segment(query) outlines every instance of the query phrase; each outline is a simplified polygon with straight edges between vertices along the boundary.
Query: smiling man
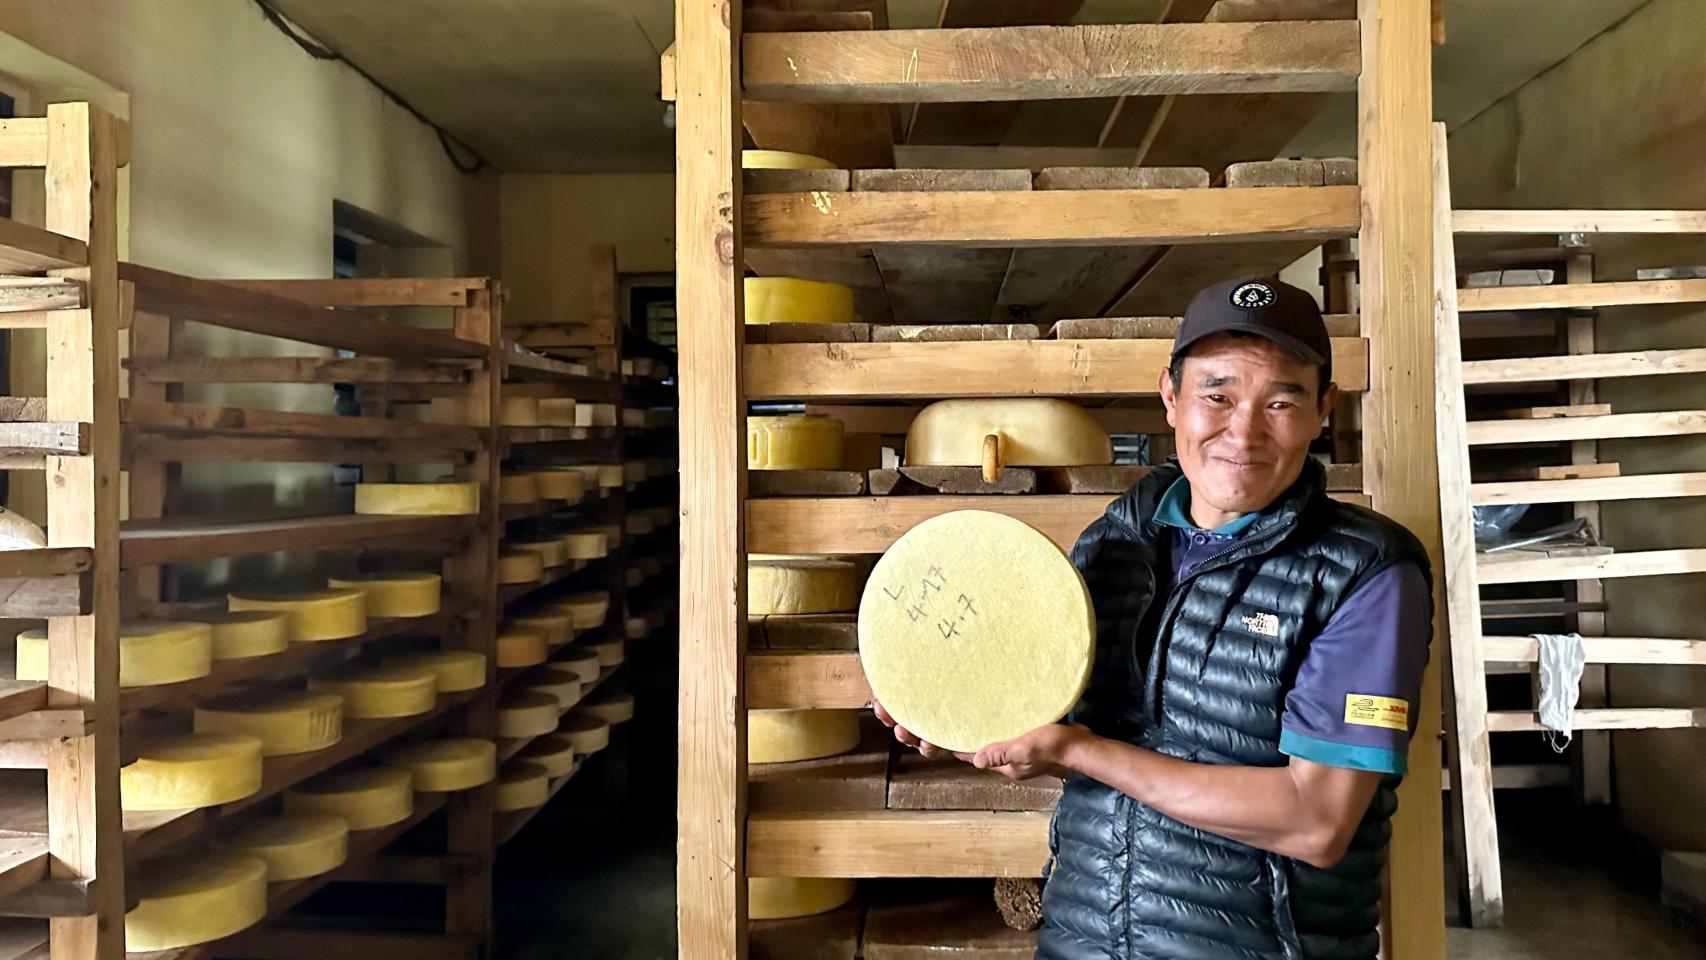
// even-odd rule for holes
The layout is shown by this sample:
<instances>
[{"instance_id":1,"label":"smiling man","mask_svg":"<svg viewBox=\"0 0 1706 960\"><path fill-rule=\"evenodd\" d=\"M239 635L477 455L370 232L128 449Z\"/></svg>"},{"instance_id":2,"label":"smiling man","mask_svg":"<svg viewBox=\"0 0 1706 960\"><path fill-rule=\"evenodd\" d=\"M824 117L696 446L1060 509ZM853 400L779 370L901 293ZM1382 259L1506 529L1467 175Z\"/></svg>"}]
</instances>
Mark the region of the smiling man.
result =
<instances>
[{"instance_id":1,"label":"smiling man","mask_svg":"<svg viewBox=\"0 0 1706 960\"><path fill-rule=\"evenodd\" d=\"M1159 387L1176 438L1177 462L1156 468L1083 533L1072 553L1090 588L1097 616L1097 657L1088 689L1070 724L1053 724L962 758L1017 780L1051 773L1067 779L1049 835L1053 859L1044 897L1038 960L1373 960L1377 955L1382 868L1431 634L1431 592L1424 549L1405 529L1375 513L1328 498L1323 469L1306 454L1338 392L1331 382L1331 344L1318 308L1307 292L1272 279L1246 278L1205 288L1191 302ZM931 756L941 751L897 726L895 736Z\"/></svg>"}]
</instances>

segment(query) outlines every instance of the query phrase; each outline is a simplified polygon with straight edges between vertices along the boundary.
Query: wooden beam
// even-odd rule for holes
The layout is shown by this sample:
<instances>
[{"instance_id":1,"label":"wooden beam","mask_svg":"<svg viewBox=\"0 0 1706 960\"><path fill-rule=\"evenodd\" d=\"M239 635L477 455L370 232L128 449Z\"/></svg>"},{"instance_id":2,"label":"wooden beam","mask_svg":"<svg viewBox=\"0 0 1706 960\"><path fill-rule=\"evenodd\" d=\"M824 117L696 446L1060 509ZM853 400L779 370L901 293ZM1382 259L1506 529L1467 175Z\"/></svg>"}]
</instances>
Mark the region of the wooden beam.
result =
<instances>
[{"instance_id":1,"label":"wooden beam","mask_svg":"<svg viewBox=\"0 0 1706 960\"><path fill-rule=\"evenodd\" d=\"M1706 725L1706 709L1684 708L1601 708L1574 710L1571 720L1571 730L1632 730L1698 728ZM1490 732L1508 732L1539 731L1548 729L1534 712L1494 711L1488 714L1488 728Z\"/></svg>"},{"instance_id":2,"label":"wooden beam","mask_svg":"<svg viewBox=\"0 0 1706 960\"><path fill-rule=\"evenodd\" d=\"M867 406L807 404L806 414L832 417L842 421L848 433L864 432L891 435L905 434L921 407L911 406ZM1165 411L1157 407L1087 407L1086 412L1112 434L1149 434L1172 433L1172 427L1166 423Z\"/></svg>"},{"instance_id":3,"label":"wooden beam","mask_svg":"<svg viewBox=\"0 0 1706 960\"><path fill-rule=\"evenodd\" d=\"M1136 152L1132 149L1106 149L1091 147L1015 146L1009 145L983 146L914 144L896 144L896 166L902 168L942 169L1029 169L1034 173L1053 167L1131 167L1137 164Z\"/></svg>"},{"instance_id":4,"label":"wooden beam","mask_svg":"<svg viewBox=\"0 0 1706 960\"><path fill-rule=\"evenodd\" d=\"M1481 584L1539 582L1653 576L1706 572L1706 548L1691 548L1618 553L1600 556L1527 558L1498 554L1485 555L1476 566Z\"/></svg>"},{"instance_id":5,"label":"wooden beam","mask_svg":"<svg viewBox=\"0 0 1706 960\"><path fill-rule=\"evenodd\" d=\"M47 162L47 121L44 117L0 118L0 167L45 167Z\"/></svg>"},{"instance_id":6,"label":"wooden beam","mask_svg":"<svg viewBox=\"0 0 1706 960\"><path fill-rule=\"evenodd\" d=\"M359 544L383 540L427 542L465 536L475 525L473 518L449 516L368 516L349 514L272 520L227 521L222 518L177 517L156 521L128 522L122 532L122 563L127 568L285 550L320 550L345 549Z\"/></svg>"},{"instance_id":7,"label":"wooden beam","mask_svg":"<svg viewBox=\"0 0 1706 960\"><path fill-rule=\"evenodd\" d=\"M32 619L83 615L90 612L92 604L90 577L85 573L54 576L44 576L13 578L0 576L0 617Z\"/></svg>"},{"instance_id":8,"label":"wooden beam","mask_svg":"<svg viewBox=\"0 0 1706 960\"><path fill-rule=\"evenodd\" d=\"M268 356L264 357L185 357L129 359L126 364L134 377L161 383L458 383L467 380L467 363L406 361L372 357L349 358Z\"/></svg>"},{"instance_id":9,"label":"wooden beam","mask_svg":"<svg viewBox=\"0 0 1706 960\"><path fill-rule=\"evenodd\" d=\"M1607 306L1706 303L1706 279L1681 279L1677 280L1656 280L1468 288L1458 291L1459 311L1466 312L1572 309L1583 309Z\"/></svg>"},{"instance_id":10,"label":"wooden beam","mask_svg":"<svg viewBox=\"0 0 1706 960\"><path fill-rule=\"evenodd\" d=\"M82 284L59 277L0 277L0 314L49 311L61 309L76 309L85 306Z\"/></svg>"},{"instance_id":11,"label":"wooden beam","mask_svg":"<svg viewBox=\"0 0 1706 960\"><path fill-rule=\"evenodd\" d=\"M1468 423L1468 443L1472 445L1526 443L1553 443L1590 440L1706 434L1706 410L1681 410L1627 414L1603 414L1554 418L1472 421Z\"/></svg>"},{"instance_id":12,"label":"wooden beam","mask_svg":"<svg viewBox=\"0 0 1706 960\"><path fill-rule=\"evenodd\" d=\"M997 30L963 29L890 30L852 32L748 34L743 40L744 89L747 99L847 102L916 103L1109 97L1138 94L1332 91L1354 89L1359 66L1355 25L1341 22L1305 23L1157 24L1006 27Z\"/></svg>"},{"instance_id":13,"label":"wooden beam","mask_svg":"<svg viewBox=\"0 0 1706 960\"><path fill-rule=\"evenodd\" d=\"M1549 380L1606 378L1706 372L1706 348L1681 349L1468 361L1462 364L1464 384L1516 383Z\"/></svg>"},{"instance_id":14,"label":"wooden beam","mask_svg":"<svg viewBox=\"0 0 1706 960\"><path fill-rule=\"evenodd\" d=\"M0 551L0 578L45 577L84 573L93 568L93 550L87 547L70 546Z\"/></svg>"},{"instance_id":15,"label":"wooden beam","mask_svg":"<svg viewBox=\"0 0 1706 960\"><path fill-rule=\"evenodd\" d=\"M482 444L481 427L404 420L382 417L346 416L131 399L125 406L125 421L135 429L166 433L207 435L238 434L247 437L293 437L311 439L417 440L464 450L478 449Z\"/></svg>"},{"instance_id":16,"label":"wooden beam","mask_svg":"<svg viewBox=\"0 0 1706 960\"><path fill-rule=\"evenodd\" d=\"M1682 639L1592 636L1581 638L1587 663L1606 664L1706 665L1706 641ZM1539 641L1532 637L1504 636L1482 637L1481 646L1485 657L1490 660L1526 663L1538 663L1540 655ZM749 663L749 676L753 673Z\"/></svg>"},{"instance_id":17,"label":"wooden beam","mask_svg":"<svg viewBox=\"0 0 1706 960\"><path fill-rule=\"evenodd\" d=\"M1018 117L1023 104L1017 101L984 101L953 106L925 103L913 104L905 131L905 140L911 143L999 145ZM1083 7L1084 0L942 0L936 26L942 29L987 28L1068 24Z\"/></svg>"},{"instance_id":18,"label":"wooden beam","mask_svg":"<svg viewBox=\"0 0 1706 960\"><path fill-rule=\"evenodd\" d=\"M747 197L744 207L745 240L756 246L943 244L965 246L1077 246L1279 240L1323 240L1352 235L1360 223L1360 194L1357 186L1222 189L1050 190L990 194L985 192L764 194Z\"/></svg>"},{"instance_id":19,"label":"wooden beam","mask_svg":"<svg viewBox=\"0 0 1706 960\"><path fill-rule=\"evenodd\" d=\"M11 458L30 456L80 456L89 452L90 426L85 423L50 421L34 422L0 422L0 457Z\"/></svg>"},{"instance_id":20,"label":"wooden beam","mask_svg":"<svg viewBox=\"0 0 1706 960\"><path fill-rule=\"evenodd\" d=\"M1554 503L1706 496L1706 473L1692 472L1571 479L1478 483L1470 486L1471 504L1476 505Z\"/></svg>"},{"instance_id":21,"label":"wooden beam","mask_svg":"<svg viewBox=\"0 0 1706 960\"><path fill-rule=\"evenodd\" d=\"M72 268L86 263L88 255L86 245L78 239L7 218L0 218L0 272L11 274L39 273L51 270Z\"/></svg>"},{"instance_id":22,"label":"wooden beam","mask_svg":"<svg viewBox=\"0 0 1706 960\"><path fill-rule=\"evenodd\" d=\"M748 654L745 666L748 709L865 709L871 703L871 694L856 651L808 651L756 651Z\"/></svg>"},{"instance_id":23,"label":"wooden beam","mask_svg":"<svg viewBox=\"0 0 1706 960\"><path fill-rule=\"evenodd\" d=\"M432 306L463 307L469 304L472 291L485 288L492 281L478 277L430 278L389 278L368 278L261 280L221 280L222 284L282 297L319 307L403 307Z\"/></svg>"},{"instance_id":24,"label":"wooden beam","mask_svg":"<svg viewBox=\"0 0 1706 960\"><path fill-rule=\"evenodd\" d=\"M852 878L909 877L1040 877L1048 858L1048 812L881 811L754 812L748 823L747 855L753 876L847 877Z\"/></svg>"},{"instance_id":25,"label":"wooden beam","mask_svg":"<svg viewBox=\"0 0 1706 960\"><path fill-rule=\"evenodd\" d=\"M1676 210L1633 210L1502 209L1498 210L1464 209L1452 213L1452 231L1461 234L1551 234L1584 233L1652 234L1677 233L1706 233L1706 211Z\"/></svg>"},{"instance_id":26,"label":"wooden beam","mask_svg":"<svg viewBox=\"0 0 1706 960\"><path fill-rule=\"evenodd\" d=\"M895 166L893 145L897 133L891 107L886 104L743 102L742 124L756 147L800 152L824 158L846 168L887 168ZM872 30L876 24L872 11L756 11L744 21L746 33Z\"/></svg>"}]
</instances>

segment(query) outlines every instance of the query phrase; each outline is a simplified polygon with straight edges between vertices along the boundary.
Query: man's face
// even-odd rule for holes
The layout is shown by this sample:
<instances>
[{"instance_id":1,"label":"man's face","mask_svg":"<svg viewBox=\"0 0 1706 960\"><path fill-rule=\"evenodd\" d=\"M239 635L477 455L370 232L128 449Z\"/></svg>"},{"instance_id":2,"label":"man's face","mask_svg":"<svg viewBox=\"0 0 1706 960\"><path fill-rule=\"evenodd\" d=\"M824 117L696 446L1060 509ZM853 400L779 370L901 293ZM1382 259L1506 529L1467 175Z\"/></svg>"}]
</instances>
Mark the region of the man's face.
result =
<instances>
[{"instance_id":1,"label":"man's face","mask_svg":"<svg viewBox=\"0 0 1706 960\"><path fill-rule=\"evenodd\" d=\"M1177 391L1167 371L1161 373L1160 388L1169 424L1174 428L1178 459L1191 486L1192 501L1231 517L1267 508L1300 475L1309 444L1321 431L1323 419L1338 393L1332 385L1318 397L1319 368L1296 358L1267 338L1215 334L1194 344L1185 360Z\"/></svg>"}]
</instances>

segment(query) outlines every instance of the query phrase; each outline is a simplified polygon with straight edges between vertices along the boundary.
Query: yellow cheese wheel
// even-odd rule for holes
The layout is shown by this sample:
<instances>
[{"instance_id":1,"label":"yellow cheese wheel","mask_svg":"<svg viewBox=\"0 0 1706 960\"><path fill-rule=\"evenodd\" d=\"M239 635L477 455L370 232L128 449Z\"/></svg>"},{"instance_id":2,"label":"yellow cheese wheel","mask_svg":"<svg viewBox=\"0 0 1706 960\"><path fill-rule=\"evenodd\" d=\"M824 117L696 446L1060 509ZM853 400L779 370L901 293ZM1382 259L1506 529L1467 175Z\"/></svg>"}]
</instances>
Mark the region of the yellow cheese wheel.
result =
<instances>
[{"instance_id":1,"label":"yellow cheese wheel","mask_svg":"<svg viewBox=\"0 0 1706 960\"><path fill-rule=\"evenodd\" d=\"M556 567L566 564L568 559L565 542L560 538L544 539L506 540L503 546L512 551L529 551L539 553L544 567Z\"/></svg>"},{"instance_id":2,"label":"yellow cheese wheel","mask_svg":"<svg viewBox=\"0 0 1706 960\"><path fill-rule=\"evenodd\" d=\"M125 915L125 951L142 952L181 948L227 937L260 922L267 910L267 864L255 857L216 853L162 857L144 862L138 873L137 905Z\"/></svg>"},{"instance_id":3,"label":"yellow cheese wheel","mask_svg":"<svg viewBox=\"0 0 1706 960\"><path fill-rule=\"evenodd\" d=\"M319 750L334 745L342 738L343 698L327 692L296 690L257 690L225 695L198 706L194 712L195 733L229 733L248 734L261 739L263 756L289 755Z\"/></svg>"},{"instance_id":4,"label":"yellow cheese wheel","mask_svg":"<svg viewBox=\"0 0 1706 960\"><path fill-rule=\"evenodd\" d=\"M593 653L601 666L616 666L623 662L624 658L626 641L620 638L597 641L589 641L581 645L587 650Z\"/></svg>"},{"instance_id":5,"label":"yellow cheese wheel","mask_svg":"<svg viewBox=\"0 0 1706 960\"><path fill-rule=\"evenodd\" d=\"M257 817L219 835L212 842L213 849L220 852L256 857L266 864L268 882L273 883L302 879L323 874L340 866L347 860L349 827L343 819L332 815L299 813Z\"/></svg>"},{"instance_id":6,"label":"yellow cheese wheel","mask_svg":"<svg viewBox=\"0 0 1706 960\"><path fill-rule=\"evenodd\" d=\"M747 468L754 470L838 470L842 461L843 427L842 421L828 417L796 414L777 416L748 416L746 423L747 451Z\"/></svg>"},{"instance_id":7,"label":"yellow cheese wheel","mask_svg":"<svg viewBox=\"0 0 1706 960\"><path fill-rule=\"evenodd\" d=\"M504 696L497 705L495 716L495 729L497 736L509 738L539 736L556 730L560 714L559 702L555 696L547 692L523 690L515 690Z\"/></svg>"},{"instance_id":8,"label":"yellow cheese wheel","mask_svg":"<svg viewBox=\"0 0 1706 960\"><path fill-rule=\"evenodd\" d=\"M571 649L559 655L554 662L555 665L574 673L581 678L584 685L596 682L601 674L601 667L595 653L581 649Z\"/></svg>"},{"instance_id":9,"label":"yellow cheese wheel","mask_svg":"<svg viewBox=\"0 0 1706 960\"><path fill-rule=\"evenodd\" d=\"M874 695L898 723L927 741L955 751L972 751L1058 720L1077 702L1089 675L1094 639L1094 612L1082 577L1058 545L1017 519L985 511L956 511L927 519L904 534L877 562L866 585L858 613L859 656Z\"/></svg>"},{"instance_id":10,"label":"yellow cheese wheel","mask_svg":"<svg viewBox=\"0 0 1706 960\"><path fill-rule=\"evenodd\" d=\"M751 325L786 323L854 323L857 319L852 288L841 284L784 277L749 277L744 280L745 323Z\"/></svg>"},{"instance_id":11,"label":"yellow cheese wheel","mask_svg":"<svg viewBox=\"0 0 1706 960\"><path fill-rule=\"evenodd\" d=\"M851 901L855 893L855 881L850 879L829 878L748 877L749 915L750 920L780 920L810 916L831 911Z\"/></svg>"},{"instance_id":12,"label":"yellow cheese wheel","mask_svg":"<svg viewBox=\"0 0 1706 960\"><path fill-rule=\"evenodd\" d=\"M538 419L541 426L570 427L575 425L576 400L569 398L539 398L537 408Z\"/></svg>"},{"instance_id":13,"label":"yellow cheese wheel","mask_svg":"<svg viewBox=\"0 0 1706 960\"><path fill-rule=\"evenodd\" d=\"M536 582L543 578L544 570L543 557L537 552L527 551L504 550L498 555L497 582L501 584L524 584Z\"/></svg>"},{"instance_id":14,"label":"yellow cheese wheel","mask_svg":"<svg viewBox=\"0 0 1706 960\"><path fill-rule=\"evenodd\" d=\"M382 661L385 665L414 670L429 670L436 675L438 693L454 693L478 689L484 686L487 678L486 656L473 650L452 649L414 652L392 655Z\"/></svg>"},{"instance_id":15,"label":"yellow cheese wheel","mask_svg":"<svg viewBox=\"0 0 1706 960\"><path fill-rule=\"evenodd\" d=\"M435 573L389 573L368 573L350 577L329 579L328 587L334 589L358 589L366 591L366 615L372 617L395 618L429 616L441 610L441 596L442 578Z\"/></svg>"},{"instance_id":16,"label":"yellow cheese wheel","mask_svg":"<svg viewBox=\"0 0 1706 960\"><path fill-rule=\"evenodd\" d=\"M635 372L635 361L632 359L622 359L620 366L621 371L624 376L632 376Z\"/></svg>"},{"instance_id":17,"label":"yellow cheese wheel","mask_svg":"<svg viewBox=\"0 0 1706 960\"><path fill-rule=\"evenodd\" d=\"M750 149L743 149L741 159L742 169L836 169L835 164L826 159L802 153L778 150Z\"/></svg>"},{"instance_id":18,"label":"yellow cheese wheel","mask_svg":"<svg viewBox=\"0 0 1706 960\"><path fill-rule=\"evenodd\" d=\"M585 489L583 480L579 473L565 470L542 470L532 474L540 496L544 499L561 500L571 503L578 502L584 495Z\"/></svg>"},{"instance_id":19,"label":"yellow cheese wheel","mask_svg":"<svg viewBox=\"0 0 1706 960\"><path fill-rule=\"evenodd\" d=\"M343 715L350 719L379 719L414 716L429 712L437 706L437 673L426 668L389 665L350 665L310 679L309 689L335 694L343 698Z\"/></svg>"},{"instance_id":20,"label":"yellow cheese wheel","mask_svg":"<svg viewBox=\"0 0 1706 960\"><path fill-rule=\"evenodd\" d=\"M617 425L616 405L608 403L577 403L574 409L575 427L611 427Z\"/></svg>"},{"instance_id":21,"label":"yellow cheese wheel","mask_svg":"<svg viewBox=\"0 0 1706 960\"><path fill-rule=\"evenodd\" d=\"M884 446L882 436L876 433L856 432L849 432L843 434L843 444L841 469L865 471L882 468Z\"/></svg>"},{"instance_id":22,"label":"yellow cheese wheel","mask_svg":"<svg viewBox=\"0 0 1706 960\"><path fill-rule=\"evenodd\" d=\"M491 781L496 773L496 747L492 741L470 738L447 738L409 742L394 748L385 754L385 763L406 770L413 776L414 789L418 792L447 792L473 788Z\"/></svg>"},{"instance_id":23,"label":"yellow cheese wheel","mask_svg":"<svg viewBox=\"0 0 1706 960\"><path fill-rule=\"evenodd\" d=\"M349 638L361 635L367 628L366 590L345 588L295 593L260 594L231 594L228 598L229 609L233 611L261 610L283 612L289 616L291 640L297 642L314 642Z\"/></svg>"},{"instance_id":24,"label":"yellow cheese wheel","mask_svg":"<svg viewBox=\"0 0 1706 960\"><path fill-rule=\"evenodd\" d=\"M570 595L561 600L554 602L552 606L567 611L571 617L575 629L580 630L592 629L603 624L608 614L611 602L609 593L605 591L589 591Z\"/></svg>"},{"instance_id":25,"label":"yellow cheese wheel","mask_svg":"<svg viewBox=\"0 0 1706 960\"><path fill-rule=\"evenodd\" d=\"M644 639L649 633L649 621L644 617L630 617L624 623L624 634L628 640L637 640Z\"/></svg>"},{"instance_id":26,"label":"yellow cheese wheel","mask_svg":"<svg viewBox=\"0 0 1706 960\"><path fill-rule=\"evenodd\" d=\"M173 683L205 676L211 671L213 656L212 628L207 624L171 621L136 620L123 622L119 628L119 686L138 687ZM48 677L48 635L45 627L26 630L18 634L16 640L16 679L46 681Z\"/></svg>"},{"instance_id":27,"label":"yellow cheese wheel","mask_svg":"<svg viewBox=\"0 0 1706 960\"><path fill-rule=\"evenodd\" d=\"M536 738L516 753L515 758L537 764L547 770L548 776L555 778L565 776L573 771L575 752L573 742L561 735L554 734Z\"/></svg>"},{"instance_id":28,"label":"yellow cheese wheel","mask_svg":"<svg viewBox=\"0 0 1706 960\"><path fill-rule=\"evenodd\" d=\"M625 722L633 718L634 710L634 698L630 692L606 689L595 693L584 700L575 709L597 717L613 725Z\"/></svg>"},{"instance_id":29,"label":"yellow cheese wheel","mask_svg":"<svg viewBox=\"0 0 1706 960\"><path fill-rule=\"evenodd\" d=\"M612 489L623 486L625 482L625 472L622 464L598 464L597 468L596 481L599 488Z\"/></svg>"},{"instance_id":30,"label":"yellow cheese wheel","mask_svg":"<svg viewBox=\"0 0 1706 960\"><path fill-rule=\"evenodd\" d=\"M540 500L539 489L532 473L505 473L499 476L498 491L498 502L503 505L524 505L536 503Z\"/></svg>"},{"instance_id":31,"label":"yellow cheese wheel","mask_svg":"<svg viewBox=\"0 0 1706 960\"><path fill-rule=\"evenodd\" d=\"M607 550L614 550L623 542L624 534L621 525L613 524L591 526L584 529L589 532L597 532L604 536Z\"/></svg>"},{"instance_id":32,"label":"yellow cheese wheel","mask_svg":"<svg viewBox=\"0 0 1706 960\"><path fill-rule=\"evenodd\" d=\"M499 421L501 426L532 427L540 425L540 407L537 398L527 397L507 396L500 399L500 412Z\"/></svg>"},{"instance_id":33,"label":"yellow cheese wheel","mask_svg":"<svg viewBox=\"0 0 1706 960\"><path fill-rule=\"evenodd\" d=\"M356 485L354 513L364 515L395 515L418 516L447 515L475 515L479 513L479 485L475 483L440 482L436 483L360 483Z\"/></svg>"},{"instance_id":34,"label":"yellow cheese wheel","mask_svg":"<svg viewBox=\"0 0 1706 960\"><path fill-rule=\"evenodd\" d=\"M860 740L859 714L855 710L750 710L747 715L748 759L751 763L792 762L841 754L856 748Z\"/></svg>"},{"instance_id":35,"label":"yellow cheese wheel","mask_svg":"<svg viewBox=\"0 0 1706 960\"><path fill-rule=\"evenodd\" d=\"M582 685L582 681L578 673L560 668L548 667L530 673L521 689L550 695L555 699L559 713L572 707L580 700Z\"/></svg>"},{"instance_id":36,"label":"yellow cheese wheel","mask_svg":"<svg viewBox=\"0 0 1706 960\"><path fill-rule=\"evenodd\" d=\"M543 805L549 797L549 774L544 767L528 761L512 759L504 764L498 774L493 794L493 808L495 812L507 812L533 808Z\"/></svg>"},{"instance_id":37,"label":"yellow cheese wheel","mask_svg":"<svg viewBox=\"0 0 1706 960\"><path fill-rule=\"evenodd\" d=\"M511 668L531 666L546 661L548 654L548 644L546 635L542 630L525 627L509 626L500 631L496 640L496 666L500 668Z\"/></svg>"},{"instance_id":38,"label":"yellow cheese wheel","mask_svg":"<svg viewBox=\"0 0 1706 960\"><path fill-rule=\"evenodd\" d=\"M290 617L282 611L250 611L197 613L199 618L212 628L213 656L215 660L237 659L267 655L285 650L290 642Z\"/></svg>"},{"instance_id":39,"label":"yellow cheese wheel","mask_svg":"<svg viewBox=\"0 0 1706 960\"><path fill-rule=\"evenodd\" d=\"M508 626L537 630L543 632L548 646L559 646L569 642L575 637L571 617L565 612L547 606L529 610L522 614L510 616Z\"/></svg>"},{"instance_id":40,"label":"yellow cheese wheel","mask_svg":"<svg viewBox=\"0 0 1706 960\"><path fill-rule=\"evenodd\" d=\"M376 829L406 820L413 813L413 778L407 770L391 767L359 767L321 775L286 791L284 798L284 810L290 814L327 815L338 818L352 831Z\"/></svg>"},{"instance_id":41,"label":"yellow cheese wheel","mask_svg":"<svg viewBox=\"0 0 1706 960\"><path fill-rule=\"evenodd\" d=\"M192 734L150 738L139 746L136 760L120 769L121 805L124 810L145 811L187 809L233 802L258 792L262 779L262 742L258 737L241 734Z\"/></svg>"},{"instance_id":42,"label":"yellow cheese wheel","mask_svg":"<svg viewBox=\"0 0 1706 960\"><path fill-rule=\"evenodd\" d=\"M608 720L577 707L566 715L559 724L558 733L570 742L577 755L586 756L608 747L611 725Z\"/></svg>"},{"instance_id":43,"label":"yellow cheese wheel","mask_svg":"<svg viewBox=\"0 0 1706 960\"><path fill-rule=\"evenodd\" d=\"M609 551L607 540L602 532L594 531L582 531L565 534L562 538L568 558L576 560L590 560L607 556Z\"/></svg>"},{"instance_id":44,"label":"yellow cheese wheel","mask_svg":"<svg viewBox=\"0 0 1706 960\"><path fill-rule=\"evenodd\" d=\"M850 562L826 559L774 560L748 563L748 615L787 615L855 610L859 601L859 568Z\"/></svg>"},{"instance_id":45,"label":"yellow cheese wheel","mask_svg":"<svg viewBox=\"0 0 1706 960\"><path fill-rule=\"evenodd\" d=\"M1113 463L1113 451L1108 433L1084 408L1065 400L1051 398L1007 398L999 399L959 399L938 401L924 408L911 423L906 440L906 464L975 466L984 463L985 437L998 436L1001 463L1016 466L1059 466Z\"/></svg>"}]
</instances>

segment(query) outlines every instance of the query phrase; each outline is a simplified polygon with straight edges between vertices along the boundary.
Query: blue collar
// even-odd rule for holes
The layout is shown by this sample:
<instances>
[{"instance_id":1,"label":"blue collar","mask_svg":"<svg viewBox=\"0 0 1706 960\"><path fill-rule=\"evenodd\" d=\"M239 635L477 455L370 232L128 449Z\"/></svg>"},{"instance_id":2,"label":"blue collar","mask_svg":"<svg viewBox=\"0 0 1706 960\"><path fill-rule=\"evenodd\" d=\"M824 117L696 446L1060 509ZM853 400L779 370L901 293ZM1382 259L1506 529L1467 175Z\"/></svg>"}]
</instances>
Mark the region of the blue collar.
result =
<instances>
[{"instance_id":1,"label":"blue collar","mask_svg":"<svg viewBox=\"0 0 1706 960\"><path fill-rule=\"evenodd\" d=\"M1189 509L1191 498L1191 489L1187 478L1181 476L1170 485L1158 502L1153 517L1157 523L1187 531L1197 531L1201 529L1190 518ZM1240 516L1208 532L1219 538L1231 539L1242 535L1260 516L1260 512L1251 512Z\"/></svg>"}]
</instances>

